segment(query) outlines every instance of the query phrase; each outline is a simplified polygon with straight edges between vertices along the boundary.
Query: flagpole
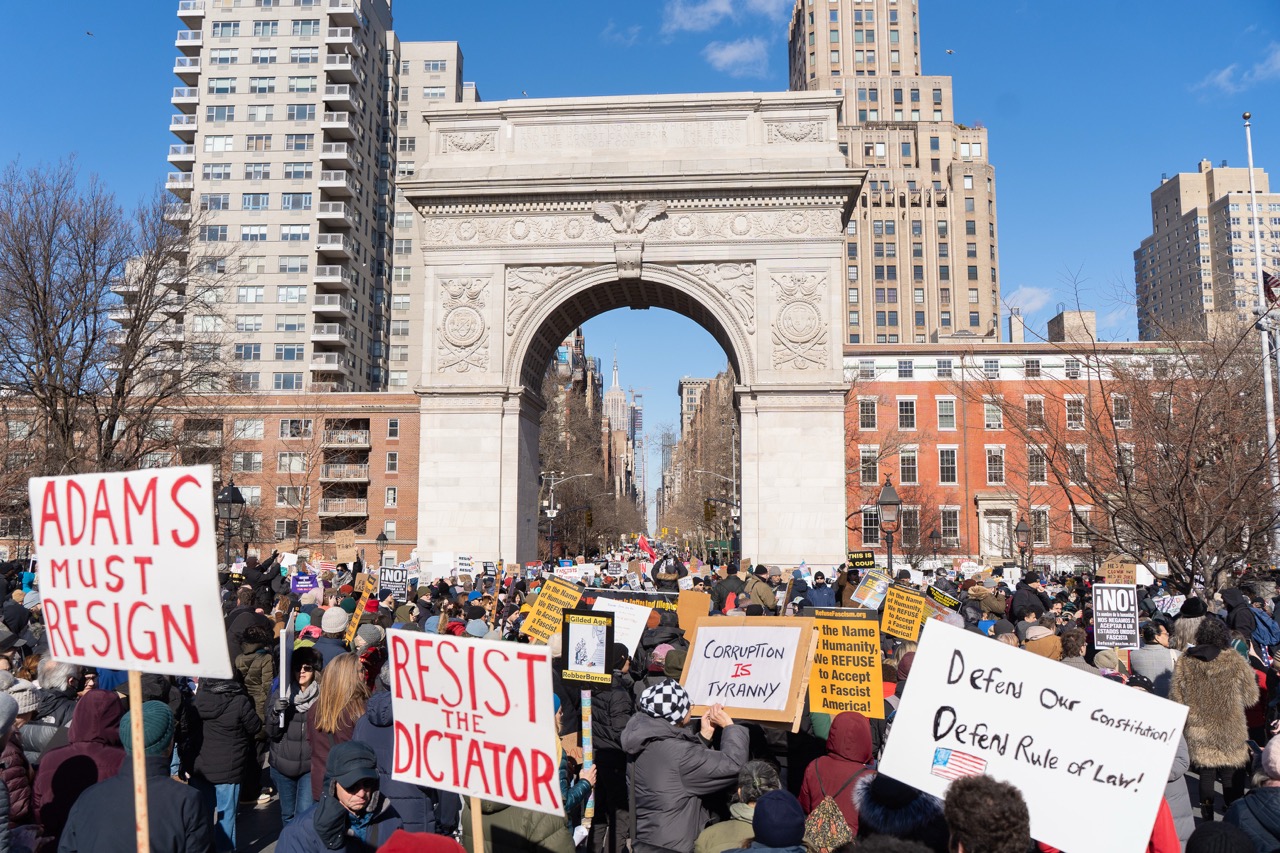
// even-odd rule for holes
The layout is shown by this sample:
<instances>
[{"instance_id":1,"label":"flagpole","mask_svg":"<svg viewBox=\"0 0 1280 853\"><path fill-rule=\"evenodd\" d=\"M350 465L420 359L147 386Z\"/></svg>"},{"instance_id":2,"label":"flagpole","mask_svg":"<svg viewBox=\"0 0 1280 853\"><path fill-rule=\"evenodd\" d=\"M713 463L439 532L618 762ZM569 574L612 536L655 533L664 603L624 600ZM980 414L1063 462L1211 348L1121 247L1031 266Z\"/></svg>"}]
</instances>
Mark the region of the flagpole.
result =
<instances>
[{"instance_id":1,"label":"flagpole","mask_svg":"<svg viewBox=\"0 0 1280 853\"><path fill-rule=\"evenodd\" d=\"M1273 517L1271 525L1272 560L1280 559L1280 512L1275 508L1280 497L1280 466L1277 459L1277 437L1274 392L1272 381L1272 341L1270 332L1260 324L1263 366L1264 396L1269 474L1272 490L1270 502L1273 508ZM1251 132L1251 112L1244 112L1243 116L1246 141L1249 193L1250 197L1248 222L1252 231L1257 285L1258 308L1264 319L1271 309L1265 293L1265 276L1261 246L1261 216L1257 199Z\"/></svg>"}]
</instances>

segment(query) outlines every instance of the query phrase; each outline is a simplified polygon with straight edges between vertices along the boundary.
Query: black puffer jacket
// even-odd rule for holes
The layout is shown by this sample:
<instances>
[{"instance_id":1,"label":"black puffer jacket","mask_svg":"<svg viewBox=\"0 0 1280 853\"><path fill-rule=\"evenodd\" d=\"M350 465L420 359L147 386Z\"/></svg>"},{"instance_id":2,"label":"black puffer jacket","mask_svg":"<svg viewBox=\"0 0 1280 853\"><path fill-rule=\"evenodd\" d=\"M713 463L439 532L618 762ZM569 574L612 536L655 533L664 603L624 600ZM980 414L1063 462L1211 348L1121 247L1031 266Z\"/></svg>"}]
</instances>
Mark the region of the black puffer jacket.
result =
<instances>
[{"instance_id":1,"label":"black puffer jacket","mask_svg":"<svg viewBox=\"0 0 1280 853\"><path fill-rule=\"evenodd\" d=\"M266 706L267 711L266 722L270 766L288 778L297 779L311 771L311 749L306 730L306 722L309 711L298 711L297 706L297 690L295 686L289 706L282 715L285 723L281 725L281 714L274 709L280 694L278 689L273 691Z\"/></svg>"},{"instance_id":2,"label":"black puffer jacket","mask_svg":"<svg viewBox=\"0 0 1280 853\"><path fill-rule=\"evenodd\" d=\"M262 723L242 686L234 679L203 679L200 684L196 695L187 763L193 774L215 784L239 784L252 758L254 738L262 728Z\"/></svg>"}]
</instances>

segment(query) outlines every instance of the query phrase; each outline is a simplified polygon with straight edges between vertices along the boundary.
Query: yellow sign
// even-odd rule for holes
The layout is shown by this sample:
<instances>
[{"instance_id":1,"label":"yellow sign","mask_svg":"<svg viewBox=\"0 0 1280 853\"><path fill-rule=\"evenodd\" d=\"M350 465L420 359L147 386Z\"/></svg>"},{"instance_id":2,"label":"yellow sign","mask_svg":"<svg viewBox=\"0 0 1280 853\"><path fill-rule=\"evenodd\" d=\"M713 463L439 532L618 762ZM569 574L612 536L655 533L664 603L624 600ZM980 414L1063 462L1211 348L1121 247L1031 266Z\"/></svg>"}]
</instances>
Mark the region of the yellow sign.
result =
<instances>
[{"instance_id":1,"label":"yellow sign","mask_svg":"<svg viewBox=\"0 0 1280 853\"><path fill-rule=\"evenodd\" d=\"M809 679L809 699L812 712L835 714L846 711L856 711L869 718L880 719L884 717L884 693L882 672L879 623L875 611L860 609L817 609L814 613L818 638Z\"/></svg>"},{"instance_id":2,"label":"yellow sign","mask_svg":"<svg viewBox=\"0 0 1280 853\"><path fill-rule=\"evenodd\" d=\"M550 637L561 630L563 610L575 608L582 596L582 589L558 578L551 578L541 586L533 607L521 628L521 633L540 643L547 643Z\"/></svg>"},{"instance_id":3,"label":"yellow sign","mask_svg":"<svg viewBox=\"0 0 1280 853\"><path fill-rule=\"evenodd\" d=\"M926 608L926 598L917 591L895 585L887 590L885 601L883 633L913 642L918 639Z\"/></svg>"},{"instance_id":4,"label":"yellow sign","mask_svg":"<svg viewBox=\"0 0 1280 853\"><path fill-rule=\"evenodd\" d=\"M375 569L364 576L364 583L356 607L351 616L344 640L349 647L353 642L360 624L360 620L365 611L365 607L369 599L375 592L378 582L378 573Z\"/></svg>"}]
</instances>

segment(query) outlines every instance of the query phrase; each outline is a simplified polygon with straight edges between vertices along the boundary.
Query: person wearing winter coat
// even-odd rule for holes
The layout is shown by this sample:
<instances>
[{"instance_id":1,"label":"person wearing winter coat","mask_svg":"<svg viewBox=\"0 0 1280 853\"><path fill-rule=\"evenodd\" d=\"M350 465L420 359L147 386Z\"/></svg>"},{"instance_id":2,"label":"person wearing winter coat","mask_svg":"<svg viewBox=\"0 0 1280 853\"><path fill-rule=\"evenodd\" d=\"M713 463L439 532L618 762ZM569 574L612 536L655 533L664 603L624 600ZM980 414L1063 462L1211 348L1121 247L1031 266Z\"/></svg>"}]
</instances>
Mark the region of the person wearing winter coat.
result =
<instances>
[{"instance_id":1,"label":"person wearing winter coat","mask_svg":"<svg viewBox=\"0 0 1280 853\"><path fill-rule=\"evenodd\" d=\"M1199 773L1202 820L1213 820L1215 782L1221 778L1225 803L1229 806L1243 794L1250 754L1245 709L1254 704L1258 696L1258 685L1252 668L1242 656L1229 651L1230 634L1225 623L1215 618L1206 618L1197 629L1196 644L1176 661L1169 698L1189 708L1184 731L1192 764Z\"/></svg>"},{"instance_id":2,"label":"person wearing winter coat","mask_svg":"<svg viewBox=\"0 0 1280 853\"><path fill-rule=\"evenodd\" d=\"M753 839L746 849L760 853L808 853L804 841L806 815L795 796L786 790L774 790L763 794L756 802L752 821Z\"/></svg>"},{"instance_id":3,"label":"person wearing winter coat","mask_svg":"<svg viewBox=\"0 0 1280 853\"><path fill-rule=\"evenodd\" d=\"M855 785L854 798L859 814L859 826L856 838L863 839L875 835L888 835L902 840L919 842L933 851L944 851L948 849L948 830L943 811L943 802L939 799L883 774L877 773L863 775Z\"/></svg>"},{"instance_id":4,"label":"person wearing winter coat","mask_svg":"<svg viewBox=\"0 0 1280 853\"><path fill-rule=\"evenodd\" d=\"M234 660L236 672L260 719L265 722L267 705L275 675L275 663L272 654L273 637L271 631L259 625L252 625L245 630L241 645L241 652Z\"/></svg>"},{"instance_id":5,"label":"person wearing winter coat","mask_svg":"<svg viewBox=\"0 0 1280 853\"><path fill-rule=\"evenodd\" d=\"M1271 851L1280 850L1280 738L1275 738L1263 749L1258 771L1254 778L1255 788L1242 798L1235 801L1227 810L1224 821L1240 828L1249 836L1258 851Z\"/></svg>"},{"instance_id":6,"label":"person wearing winter coat","mask_svg":"<svg viewBox=\"0 0 1280 853\"><path fill-rule=\"evenodd\" d=\"M744 595L746 590L746 585L739 575L739 567L730 563L726 568L726 577L715 584L711 592L712 610L722 613L729 609L742 606L737 603L737 598Z\"/></svg>"},{"instance_id":7,"label":"person wearing winter coat","mask_svg":"<svg viewBox=\"0 0 1280 853\"><path fill-rule=\"evenodd\" d=\"M370 696L363 716L356 722L352 740L369 745L376 755L380 792L393 804L405 830L411 832L450 835L457 829L461 802L457 794L393 780L392 774L394 741L392 695L389 691L390 665L383 668L379 681L382 689Z\"/></svg>"},{"instance_id":8,"label":"person wearing winter coat","mask_svg":"<svg viewBox=\"0 0 1280 853\"><path fill-rule=\"evenodd\" d=\"M484 853L574 853L575 847L572 834L565 820L559 816L508 805L488 800L481 800L481 815ZM464 801L461 819L463 845L467 851L475 851L469 797Z\"/></svg>"},{"instance_id":9,"label":"person wearing winter coat","mask_svg":"<svg viewBox=\"0 0 1280 853\"><path fill-rule=\"evenodd\" d=\"M713 705L703 718L698 734L686 728L692 704L688 693L679 683L671 681L648 688L640 698L637 711L623 731L621 745L632 758L632 786L636 828L635 853L666 850L678 853L691 853L696 839L711 817L702 798L728 790L735 783L749 752L749 734L719 705ZM720 728L720 750L710 748L715 729Z\"/></svg>"},{"instance_id":10,"label":"person wearing winter coat","mask_svg":"<svg viewBox=\"0 0 1280 853\"><path fill-rule=\"evenodd\" d=\"M311 749L307 737L307 716L319 695L319 656L309 647L292 652L287 698L282 698L279 687L270 695L265 726L268 743L268 759L270 775L279 797L282 825L287 826L300 814L310 808L313 803L311 780Z\"/></svg>"},{"instance_id":11,"label":"person wearing winter coat","mask_svg":"<svg viewBox=\"0 0 1280 853\"><path fill-rule=\"evenodd\" d=\"M1154 686L1154 693L1167 699L1171 686L1174 666L1180 654L1169 647L1170 634L1162 623L1155 621L1148 621L1141 626L1142 646L1138 649L1131 650L1129 655L1130 665L1134 673L1150 679Z\"/></svg>"},{"instance_id":12,"label":"person wearing winter coat","mask_svg":"<svg viewBox=\"0 0 1280 853\"><path fill-rule=\"evenodd\" d=\"M1032 572L1023 576L1016 586L1011 603L1010 614L1015 622L1021 621L1027 612L1034 610L1041 614L1045 613L1050 609L1051 603L1049 597L1043 590L1039 577L1036 573Z\"/></svg>"},{"instance_id":13,"label":"person wearing winter coat","mask_svg":"<svg viewBox=\"0 0 1280 853\"><path fill-rule=\"evenodd\" d=\"M1061 662L1066 665L1094 675L1100 675L1100 671L1087 662L1084 657L1088 646L1088 636L1084 630L1079 628L1067 629L1059 638L1061 644L1062 654ZM1046 629L1036 627L1027 633L1030 640L1033 631L1045 631L1047 636L1052 633Z\"/></svg>"},{"instance_id":14,"label":"person wearing winter coat","mask_svg":"<svg viewBox=\"0 0 1280 853\"><path fill-rule=\"evenodd\" d=\"M342 849L348 853L366 853L380 847L396 831L402 828L401 820L391 801L380 793L377 759L372 748L364 743L349 741L335 745L329 753L324 771L323 794L316 804L295 819L281 834L276 846L277 853L324 853Z\"/></svg>"},{"instance_id":15,"label":"person wearing winter coat","mask_svg":"<svg viewBox=\"0 0 1280 853\"><path fill-rule=\"evenodd\" d=\"M760 565L746 575L745 584L745 593L753 602L761 605L766 614L774 614L777 610L777 599L776 594L766 580L768 573L767 567Z\"/></svg>"},{"instance_id":16,"label":"person wearing winter coat","mask_svg":"<svg viewBox=\"0 0 1280 853\"><path fill-rule=\"evenodd\" d=\"M853 799L853 786L858 778L872 771L873 755L872 733L870 720L854 710L838 713L832 720L826 741L827 755L815 760L806 768L799 801L806 814L812 813L827 795L834 798L851 831L856 833L858 826L858 812Z\"/></svg>"},{"instance_id":17,"label":"person wearing winter coat","mask_svg":"<svg viewBox=\"0 0 1280 853\"><path fill-rule=\"evenodd\" d=\"M1239 632L1246 637L1250 637L1256 628L1257 624L1255 616L1251 609L1249 600L1239 588L1231 587L1221 591L1222 599L1227 608L1225 618L1228 629Z\"/></svg>"},{"instance_id":18,"label":"person wearing winter coat","mask_svg":"<svg viewBox=\"0 0 1280 853\"><path fill-rule=\"evenodd\" d=\"M745 847L755 836L753 825L756 804L765 793L782 789L782 785L777 769L772 763L762 760L753 760L747 762L739 773L736 799L730 806L730 819L713 824L702 831L695 841L694 853L720 853Z\"/></svg>"},{"instance_id":19,"label":"person wearing winter coat","mask_svg":"<svg viewBox=\"0 0 1280 853\"><path fill-rule=\"evenodd\" d=\"M369 696L358 658L352 652L336 656L322 671L321 685L316 703L309 711L306 722L308 743L311 749L311 784L313 800L319 801L323 790L323 778L330 750L337 745L351 740L356 722L363 716Z\"/></svg>"},{"instance_id":20,"label":"person wearing winter coat","mask_svg":"<svg viewBox=\"0 0 1280 853\"><path fill-rule=\"evenodd\" d=\"M836 606L835 590L827 584L824 573L820 571L813 575L813 585L808 594L808 600L813 607L827 608Z\"/></svg>"},{"instance_id":21,"label":"person wearing winter coat","mask_svg":"<svg viewBox=\"0 0 1280 853\"><path fill-rule=\"evenodd\" d=\"M1021 792L1017 787L984 775L956 779L947 789L943 810L949 834L948 850L974 851L978 853L1024 853L1032 846L1029 811Z\"/></svg>"},{"instance_id":22,"label":"person wearing winter coat","mask_svg":"<svg viewBox=\"0 0 1280 853\"><path fill-rule=\"evenodd\" d=\"M988 618L997 619L1005 618L1006 612L1007 597L1003 593L998 593L993 587L989 587L984 584L978 584L971 587L968 592L969 598L979 603L983 609L984 613L989 614Z\"/></svg>"},{"instance_id":23,"label":"person wearing winter coat","mask_svg":"<svg viewBox=\"0 0 1280 853\"><path fill-rule=\"evenodd\" d=\"M322 636L315 641L314 648L321 658L322 666L327 666L335 658L348 652L344 639L350 620L350 615L340 607L333 606L323 612L320 622Z\"/></svg>"},{"instance_id":24,"label":"person wearing winter coat","mask_svg":"<svg viewBox=\"0 0 1280 853\"><path fill-rule=\"evenodd\" d=\"M0 755L0 771L9 799L9 817L11 825L16 826L31 822L33 812L32 767L25 756L19 730L23 723L29 720L35 710L36 705L34 685L24 680L13 680L11 675L4 673L5 680L11 682L5 691L17 704L18 708L13 729L3 741L3 749Z\"/></svg>"},{"instance_id":25,"label":"person wearing winter coat","mask_svg":"<svg viewBox=\"0 0 1280 853\"><path fill-rule=\"evenodd\" d=\"M629 814L626 755L621 746L621 734L635 709L629 673L629 651L623 644L615 643L613 655L619 666L614 670L609 687L592 688L592 731L596 772L595 795L595 817L592 824L593 849L610 853L620 850L628 836Z\"/></svg>"},{"instance_id":26,"label":"person wearing winter coat","mask_svg":"<svg viewBox=\"0 0 1280 853\"><path fill-rule=\"evenodd\" d=\"M207 810L216 816L215 846L220 850L236 850L236 821L241 783L254 757L254 740L262 728L262 723L242 686L234 679L205 678L200 681L196 695L186 764L191 768L190 785L203 796Z\"/></svg>"},{"instance_id":27,"label":"person wearing winter coat","mask_svg":"<svg viewBox=\"0 0 1280 853\"><path fill-rule=\"evenodd\" d=\"M37 679L42 688L36 690L37 706L32 720L23 726L23 747L28 755L38 760L54 741L65 737L65 730L70 724L79 693L84 689L85 679L83 667L75 664L57 662L49 656L40 661L37 672Z\"/></svg>"},{"instance_id":28,"label":"person wearing winter coat","mask_svg":"<svg viewBox=\"0 0 1280 853\"><path fill-rule=\"evenodd\" d=\"M206 808L200 792L169 777L169 765L175 730L173 714L164 703L148 700L143 705L143 742L139 747L144 751L151 850L190 853L211 853L214 849L212 811ZM70 811L57 848L60 853L136 853L137 845L134 821L134 783L132 761L126 758L117 774L93 785L82 793ZM132 754L131 715L126 713L120 723L119 738L127 755Z\"/></svg>"},{"instance_id":29,"label":"person wearing winter coat","mask_svg":"<svg viewBox=\"0 0 1280 853\"><path fill-rule=\"evenodd\" d=\"M82 793L91 786L116 775L126 757L120 738L120 722L125 712L125 705L114 691L90 690L78 701L68 733L69 744L49 750L41 762L34 781L34 802L37 822L42 826L43 834L57 841L62 832L72 808Z\"/></svg>"}]
</instances>

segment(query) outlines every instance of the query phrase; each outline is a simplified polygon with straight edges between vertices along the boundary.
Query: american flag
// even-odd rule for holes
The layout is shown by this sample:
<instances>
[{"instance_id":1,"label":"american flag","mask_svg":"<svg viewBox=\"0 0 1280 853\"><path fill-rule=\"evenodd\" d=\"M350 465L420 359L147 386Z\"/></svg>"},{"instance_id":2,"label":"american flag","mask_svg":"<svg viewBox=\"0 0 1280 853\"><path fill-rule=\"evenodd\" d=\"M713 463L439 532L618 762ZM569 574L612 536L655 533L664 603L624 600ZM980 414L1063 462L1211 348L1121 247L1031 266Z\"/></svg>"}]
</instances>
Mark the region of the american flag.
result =
<instances>
[{"instance_id":1,"label":"american flag","mask_svg":"<svg viewBox=\"0 0 1280 853\"><path fill-rule=\"evenodd\" d=\"M948 749L935 749L931 772L932 774L949 780L954 780L965 777L980 775L984 772L986 764L985 760L968 754Z\"/></svg>"},{"instance_id":2,"label":"american flag","mask_svg":"<svg viewBox=\"0 0 1280 853\"><path fill-rule=\"evenodd\" d=\"M335 572L337 568L336 564L332 562L324 560L319 560L314 564L317 572L325 572L323 571Z\"/></svg>"}]
</instances>

